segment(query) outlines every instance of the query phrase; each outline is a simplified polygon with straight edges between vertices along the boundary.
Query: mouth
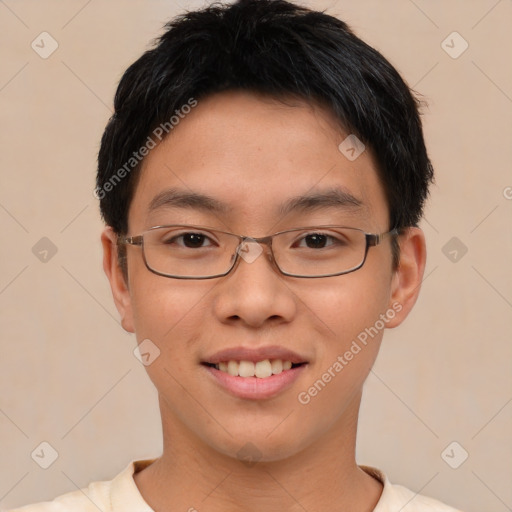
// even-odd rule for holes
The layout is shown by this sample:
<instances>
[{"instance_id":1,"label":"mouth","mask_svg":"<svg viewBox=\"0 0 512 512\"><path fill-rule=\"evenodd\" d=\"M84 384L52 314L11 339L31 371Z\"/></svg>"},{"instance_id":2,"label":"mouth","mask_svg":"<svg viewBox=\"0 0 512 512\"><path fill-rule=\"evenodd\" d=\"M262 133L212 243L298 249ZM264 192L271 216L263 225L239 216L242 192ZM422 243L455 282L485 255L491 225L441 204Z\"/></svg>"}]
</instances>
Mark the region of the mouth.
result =
<instances>
[{"instance_id":1,"label":"mouth","mask_svg":"<svg viewBox=\"0 0 512 512\"><path fill-rule=\"evenodd\" d=\"M309 365L309 359L287 348L277 345L255 347L241 346L223 349L205 358L200 364L207 372L213 383L231 395L241 399L252 400L263 400L273 398L291 387Z\"/></svg>"},{"instance_id":2,"label":"mouth","mask_svg":"<svg viewBox=\"0 0 512 512\"><path fill-rule=\"evenodd\" d=\"M258 400L266 400L274 398L293 386L295 382L306 369L309 363L293 363L288 360L271 360L267 359L255 362L243 360L239 361L233 360L216 363L205 362L201 364L214 383L227 393L240 399L253 401Z\"/></svg>"},{"instance_id":3,"label":"mouth","mask_svg":"<svg viewBox=\"0 0 512 512\"><path fill-rule=\"evenodd\" d=\"M306 362L293 363L289 360L275 359L265 359L260 361L236 360L221 361L217 363L202 362L203 365L223 372L233 377L252 378L265 379L289 370L294 369L306 365Z\"/></svg>"}]
</instances>

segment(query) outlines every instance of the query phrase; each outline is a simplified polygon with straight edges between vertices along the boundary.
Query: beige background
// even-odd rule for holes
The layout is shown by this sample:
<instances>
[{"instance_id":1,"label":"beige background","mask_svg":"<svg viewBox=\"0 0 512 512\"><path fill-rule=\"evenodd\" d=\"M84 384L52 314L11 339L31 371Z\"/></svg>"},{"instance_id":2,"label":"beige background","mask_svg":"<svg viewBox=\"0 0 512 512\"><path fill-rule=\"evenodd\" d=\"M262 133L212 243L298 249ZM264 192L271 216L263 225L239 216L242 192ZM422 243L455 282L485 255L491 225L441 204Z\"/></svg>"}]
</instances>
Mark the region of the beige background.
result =
<instances>
[{"instance_id":1,"label":"beige background","mask_svg":"<svg viewBox=\"0 0 512 512\"><path fill-rule=\"evenodd\" d=\"M141 365L132 354L136 339L122 330L101 265L99 234L102 227L93 191L96 155L102 130L110 114L114 89L123 71L161 31L162 24L177 12L203 4L195 1L90 1L6 0L0 2L0 45L1 158L0 220L2 237L0 275L1 348L0 367L0 509L49 498L99 479L110 479L132 459L157 456L161 445L156 395ZM310 0L307 5L325 9L350 23L357 33L384 53L430 104L424 118L427 141L437 176L423 226L428 237L429 259L423 290L415 310L405 325L387 333L379 359L366 384L361 415L357 462L383 468L391 480L471 512L512 510L512 371L512 304L511 169L512 137L511 0L364 0ZM41 441L48 441L58 453L58 459L45 471L30 456ZM48 31L60 46L48 59L42 59L30 46L42 31ZM440 455L453 440L469 453L467 461L453 470ZM470 45L456 60L443 51L442 41L456 30ZM42 237L50 239L58 251L44 263L31 250ZM469 250L454 263L446 256L454 247L443 248L453 236ZM457 444L449 461L459 462L463 450ZM447 43L459 50L462 40Z\"/></svg>"}]
</instances>

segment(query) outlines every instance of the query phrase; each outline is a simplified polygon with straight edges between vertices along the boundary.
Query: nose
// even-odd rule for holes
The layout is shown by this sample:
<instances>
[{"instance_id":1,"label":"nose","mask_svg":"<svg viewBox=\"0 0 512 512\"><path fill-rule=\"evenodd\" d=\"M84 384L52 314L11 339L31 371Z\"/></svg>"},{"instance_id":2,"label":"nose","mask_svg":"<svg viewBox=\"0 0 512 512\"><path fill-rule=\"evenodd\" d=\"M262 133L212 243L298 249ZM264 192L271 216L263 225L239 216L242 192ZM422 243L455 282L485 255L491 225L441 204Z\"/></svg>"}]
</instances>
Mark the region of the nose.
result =
<instances>
[{"instance_id":1,"label":"nose","mask_svg":"<svg viewBox=\"0 0 512 512\"><path fill-rule=\"evenodd\" d=\"M284 323L289 322L293 319L297 309L295 296L286 282L287 278L280 273L273 263L270 248L267 244L261 244L250 238L240 244L238 251L238 260L235 267L214 290L216 294L214 301L214 313L219 320L224 323L240 323L253 328L261 327L268 323Z\"/></svg>"}]
</instances>

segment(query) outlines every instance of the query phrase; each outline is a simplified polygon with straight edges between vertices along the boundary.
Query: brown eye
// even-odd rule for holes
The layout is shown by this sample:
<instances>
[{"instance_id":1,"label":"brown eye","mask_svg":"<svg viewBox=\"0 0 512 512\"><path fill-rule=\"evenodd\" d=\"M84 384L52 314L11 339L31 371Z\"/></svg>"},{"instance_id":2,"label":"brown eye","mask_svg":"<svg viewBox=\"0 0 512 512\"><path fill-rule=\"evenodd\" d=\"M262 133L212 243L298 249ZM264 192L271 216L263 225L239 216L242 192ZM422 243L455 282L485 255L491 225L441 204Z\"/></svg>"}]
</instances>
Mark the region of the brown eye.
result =
<instances>
[{"instance_id":1,"label":"brown eye","mask_svg":"<svg viewBox=\"0 0 512 512\"><path fill-rule=\"evenodd\" d=\"M304 239L306 242L307 247L312 248L324 248L327 243L327 238L329 238L325 235L319 234L313 234L306 236Z\"/></svg>"},{"instance_id":2,"label":"brown eye","mask_svg":"<svg viewBox=\"0 0 512 512\"><path fill-rule=\"evenodd\" d=\"M207 237L204 235L196 233L188 233L180 237L183 239L183 243L186 247L193 248L201 247L203 243Z\"/></svg>"},{"instance_id":3,"label":"brown eye","mask_svg":"<svg viewBox=\"0 0 512 512\"><path fill-rule=\"evenodd\" d=\"M176 245L180 247L191 248L198 248L207 247L212 245L210 238L204 234L200 233L189 232L187 233L183 233L163 240L164 245ZM204 245L206 241L208 244Z\"/></svg>"},{"instance_id":4,"label":"brown eye","mask_svg":"<svg viewBox=\"0 0 512 512\"><path fill-rule=\"evenodd\" d=\"M311 249L321 249L332 246L337 245L342 245L343 241L339 239L334 236L323 233L310 233L298 239L295 245L299 247Z\"/></svg>"}]
</instances>

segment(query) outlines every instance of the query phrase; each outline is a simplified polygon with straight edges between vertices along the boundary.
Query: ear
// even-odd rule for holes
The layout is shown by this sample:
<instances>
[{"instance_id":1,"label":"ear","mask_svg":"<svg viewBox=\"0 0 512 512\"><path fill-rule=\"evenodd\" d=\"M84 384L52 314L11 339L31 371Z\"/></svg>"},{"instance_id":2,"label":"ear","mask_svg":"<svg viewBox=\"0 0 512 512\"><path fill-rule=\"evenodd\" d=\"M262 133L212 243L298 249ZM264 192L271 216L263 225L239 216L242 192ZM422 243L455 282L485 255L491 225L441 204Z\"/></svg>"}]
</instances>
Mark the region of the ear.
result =
<instances>
[{"instance_id":1,"label":"ear","mask_svg":"<svg viewBox=\"0 0 512 512\"><path fill-rule=\"evenodd\" d=\"M390 306L396 313L395 317L386 324L387 327L392 328L400 325L407 316L413 307L418 297L420 290L423 278L426 260L426 246L425 239L422 229L415 227L410 227L399 235L400 255L399 267L395 272L392 279Z\"/></svg>"},{"instance_id":2,"label":"ear","mask_svg":"<svg viewBox=\"0 0 512 512\"><path fill-rule=\"evenodd\" d=\"M121 325L127 331L133 333L135 332L134 326L130 292L121 268L118 262L118 255L117 236L109 225L102 233L101 238L103 249L103 268L109 280L115 304L118 311L121 317Z\"/></svg>"}]
</instances>

